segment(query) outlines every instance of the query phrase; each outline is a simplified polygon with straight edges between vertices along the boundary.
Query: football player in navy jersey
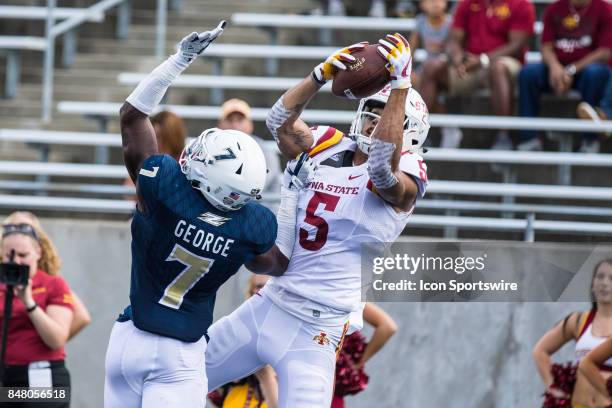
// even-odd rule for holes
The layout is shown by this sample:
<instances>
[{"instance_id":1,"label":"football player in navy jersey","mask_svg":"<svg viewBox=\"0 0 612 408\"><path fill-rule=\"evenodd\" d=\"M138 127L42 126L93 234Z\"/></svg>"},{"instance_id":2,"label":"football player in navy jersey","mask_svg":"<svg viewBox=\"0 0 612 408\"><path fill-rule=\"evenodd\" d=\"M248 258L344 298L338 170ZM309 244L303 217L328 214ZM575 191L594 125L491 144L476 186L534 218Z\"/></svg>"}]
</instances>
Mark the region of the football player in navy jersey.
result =
<instances>
[{"instance_id":1,"label":"football player in navy jersey","mask_svg":"<svg viewBox=\"0 0 612 408\"><path fill-rule=\"evenodd\" d=\"M120 112L125 165L137 188L137 206L132 223L132 256L130 304L119 317L112 330L106 357L105 407L204 407L207 384L205 369L206 332L212 321L216 290L244 264L255 273L278 275L285 271L293 247L297 188L305 184L313 168L306 156L290 164L287 187L282 190L282 200L277 219L268 209L256 203L265 184L266 166L263 152L250 136L235 130L208 129L186 147L178 163L170 156L158 155L155 134L149 118L173 80L223 32L223 20L214 30L187 35L179 44L178 51L149 74L128 97Z\"/></svg>"}]
</instances>

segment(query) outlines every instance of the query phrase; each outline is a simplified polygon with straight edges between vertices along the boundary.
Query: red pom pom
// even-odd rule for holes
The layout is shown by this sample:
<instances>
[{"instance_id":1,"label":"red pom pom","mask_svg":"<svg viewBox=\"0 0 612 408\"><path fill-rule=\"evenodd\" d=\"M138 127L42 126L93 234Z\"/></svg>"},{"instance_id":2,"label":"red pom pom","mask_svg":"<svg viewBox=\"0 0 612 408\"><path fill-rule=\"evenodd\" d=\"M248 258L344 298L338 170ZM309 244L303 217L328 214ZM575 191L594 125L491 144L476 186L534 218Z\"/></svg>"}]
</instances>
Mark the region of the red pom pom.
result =
<instances>
[{"instance_id":1,"label":"red pom pom","mask_svg":"<svg viewBox=\"0 0 612 408\"><path fill-rule=\"evenodd\" d=\"M552 394L548 390L544 394L544 400L542 408L571 408L571 397L576 381L577 365L571 362L564 364L553 364L551 370L553 377L553 384L550 386L560 391L567 395L567 398L560 398Z\"/></svg>"},{"instance_id":2,"label":"red pom pom","mask_svg":"<svg viewBox=\"0 0 612 408\"><path fill-rule=\"evenodd\" d=\"M368 384L369 378L362 368L358 370L354 367L360 360L366 347L365 339L360 332L354 332L344 340L343 346L338 356L336 367L336 376L335 395L342 396L352 394L356 394L364 390Z\"/></svg>"}]
</instances>

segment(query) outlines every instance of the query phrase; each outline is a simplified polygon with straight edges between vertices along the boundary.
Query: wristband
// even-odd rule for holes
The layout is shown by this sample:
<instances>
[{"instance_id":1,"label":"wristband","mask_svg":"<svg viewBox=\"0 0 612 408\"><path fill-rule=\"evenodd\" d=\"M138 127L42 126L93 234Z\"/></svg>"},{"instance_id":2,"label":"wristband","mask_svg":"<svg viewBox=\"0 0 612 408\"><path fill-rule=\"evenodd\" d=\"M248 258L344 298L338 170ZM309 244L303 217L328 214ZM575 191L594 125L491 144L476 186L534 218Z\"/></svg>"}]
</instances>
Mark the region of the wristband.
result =
<instances>
[{"instance_id":1,"label":"wristband","mask_svg":"<svg viewBox=\"0 0 612 408\"><path fill-rule=\"evenodd\" d=\"M573 64L569 64L571 65L567 65L564 69L567 74L571 76L573 76L575 75L577 70L576 71L576 66Z\"/></svg>"},{"instance_id":2,"label":"wristband","mask_svg":"<svg viewBox=\"0 0 612 408\"><path fill-rule=\"evenodd\" d=\"M37 309L38 305L35 301L34 304L34 305L28 308L26 308L26 310L28 314L32 312Z\"/></svg>"},{"instance_id":3,"label":"wristband","mask_svg":"<svg viewBox=\"0 0 612 408\"><path fill-rule=\"evenodd\" d=\"M490 64L490 60L489 56L485 53L481 53L479 57L480 63L483 68L488 68Z\"/></svg>"}]
</instances>

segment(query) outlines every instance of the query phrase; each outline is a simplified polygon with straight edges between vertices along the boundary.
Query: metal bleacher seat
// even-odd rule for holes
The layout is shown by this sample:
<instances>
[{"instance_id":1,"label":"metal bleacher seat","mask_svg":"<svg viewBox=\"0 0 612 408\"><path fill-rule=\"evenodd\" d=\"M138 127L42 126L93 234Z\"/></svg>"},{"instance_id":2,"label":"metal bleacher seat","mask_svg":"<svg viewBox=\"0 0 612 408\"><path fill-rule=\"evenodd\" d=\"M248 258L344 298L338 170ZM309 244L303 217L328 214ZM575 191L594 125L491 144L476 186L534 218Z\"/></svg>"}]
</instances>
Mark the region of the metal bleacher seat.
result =
<instances>
[{"instance_id":1,"label":"metal bleacher seat","mask_svg":"<svg viewBox=\"0 0 612 408\"><path fill-rule=\"evenodd\" d=\"M16 94L17 90L17 86L20 80L20 63L19 52L25 50L44 51L47 46L47 40L43 37L21 36L0 36L0 55L6 56L6 71L4 92L4 96L8 98L13 98ZM0 21L7 19L32 20L46 20L48 12L47 7L37 6L26 6L0 5ZM100 12L88 15L86 9L82 8L75 8L57 7L54 11L54 18L58 20L63 20L76 17L87 16L86 21L101 22L104 18L104 13Z\"/></svg>"},{"instance_id":2,"label":"metal bleacher seat","mask_svg":"<svg viewBox=\"0 0 612 408\"><path fill-rule=\"evenodd\" d=\"M612 235L612 226L604 222L537 220L533 217L537 214L545 214L549 216L568 215L578 217L612 219L612 208L576 205L522 204L458 200L456 196L498 197L509 196L533 199L553 199L583 202L599 201L606 203L612 201L612 188L475 182L431 180L428 190L431 194L453 196L452 200L430 199L420 200L419 209L445 211L446 215L415 214L411 220L411 226L446 230L469 229L523 232L526 240L532 240L536 232L603 235ZM30 209L55 211L98 212L113 214L130 214L134 204L128 201L104 198L90 198L91 195L110 197L133 195L134 187L127 187L122 184L128 173L122 165L109 165L0 161L0 174L5 176L36 177L36 180L0 180L0 190L14 193L10 195L0 194L0 207L8 208L17 206ZM612 166L610 155L596 155L549 152L499 152L465 149L431 149L425 157L429 161L493 162L529 164L555 164L563 162L569 165L588 166ZM13 129L0 129L0 141L14 141L53 144L70 144L116 147L120 145L120 135L79 132L33 131ZM526 214L526 219L506 219L452 215L460 212L510 212ZM263 198L268 202L279 200L277 196L269 195ZM85 197L64 197L71 194L88 195ZM37 192L37 196L27 196L27 192ZM49 180L60 176L61 182ZM74 180L66 183L65 178Z\"/></svg>"},{"instance_id":3,"label":"metal bleacher seat","mask_svg":"<svg viewBox=\"0 0 612 408\"><path fill-rule=\"evenodd\" d=\"M324 45L331 45L331 29L367 31L405 32L414 31L417 21L413 18L385 18L315 15L295 15L264 13L233 13L232 18L233 25L258 27L267 31L270 36L269 42L274 45L277 41L277 30L282 28L295 29L319 29L319 42ZM534 29L536 34L540 34L542 30L542 22L535 22Z\"/></svg>"}]
</instances>

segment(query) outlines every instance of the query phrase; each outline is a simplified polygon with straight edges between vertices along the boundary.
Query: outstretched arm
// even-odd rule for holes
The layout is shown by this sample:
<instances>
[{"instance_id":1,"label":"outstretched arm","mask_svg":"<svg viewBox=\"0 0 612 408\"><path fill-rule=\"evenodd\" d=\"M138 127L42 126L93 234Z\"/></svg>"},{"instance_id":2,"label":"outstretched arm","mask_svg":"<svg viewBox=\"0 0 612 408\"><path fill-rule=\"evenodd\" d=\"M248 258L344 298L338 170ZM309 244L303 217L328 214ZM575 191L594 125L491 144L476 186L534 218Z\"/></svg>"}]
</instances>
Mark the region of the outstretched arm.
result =
<instances>
[{"instance_id":1,"label":"outstretched arm","mask_svg":"<svg viewBox=\"0 0 612 408\"><path fill-rule=\"evenodd\" d=\"M575 338L578 330L579 322L581 314L577 312L569 315L550 330L537 342L532 351L533 358L539 373L548 391L561 397L566 397L561 390L551 388L553 380L551 356L565 344Z\"/></svg>"},{"instance_id":2,"label":"outstretched arm","mask_svg":"<svg viewBox=\"0 0 612 408\"><path fill-rule=\"evenodd\" d=\"M270 250L254 258L244 266L254 273L281 276L287 269L294 247L296 236L296 221L299 190L306 188L316 173L316 166L307 153L303 153L296 159L288 162L283 177L281 188L281 199L276 218L278 226L275 244Z\"/></svg>"},{"instance_id":3,"label":"outstretched arm","mask_svg":"<svg viewBox=\"0 0 612 408\"><path fill-rule=\"evenodd\" d=\"M288 159L292 159L311 148L313 141L313 137L309 127L300 117L301 113L312 98L327 81L332 80L337 71L346 69L344 62L351 62L356 59L350 53L366 47L367 43L359 43L339 50L315 67L311 74L286 92L273 106L269 112L266 121L267 126L277 143L282 154Z\"/></svg>"},{"instance_id":4,"label":"outstretched arm","mask_svg":"<svg viewBox=\"0 0 612 408\"><path fill-rule=\"evenodd\" d=\"M412 57L407 40L401 34L397 33L393 35L387 35L386 40L380 40L379 51L389 62L391 77L391 92L382 114L380 121L373 132L367 167L369 176L381 197L394 206L404 210L409 210L414 203L418 193L418 187L413 179L399 169L399 163L402 151L406 99L411 85L410 77L412 66Z\"/></svg>"},{"instance_id":5,"label":"outstretched arm","mask_svg":"<svg viewBox=\"0 0 612 408\"><path fill-rule=\"evenodd\" d=\"M364 305L363 317L365 321L374 327L374 332L372 336L365 347L363 355L357 365L357 368L363 367L364 364L384 346L387 342L397 331L397 325L395 322L384 310L372 303L369 302Z\"/></svg>"},{"instance_id":6,"label":"outstretched arm","mask_svg":"<svg viewBox=\"0 0 612 408\"><path fill-rule=\"evenodd\" d=\"M153 70L146 78L142 80L133 92L127 98L120 111L120 119L124 159L125 164L131 179L136 183L138 173L144 160L153 155L157 154L157 145L154 130L150 121L149 116L160 102L168 88L176 77L182 73L223 31L226 22L222 20L214 30L201 33L192 32L179 43L177 52Z\"/></svg>"}]
</instances>

